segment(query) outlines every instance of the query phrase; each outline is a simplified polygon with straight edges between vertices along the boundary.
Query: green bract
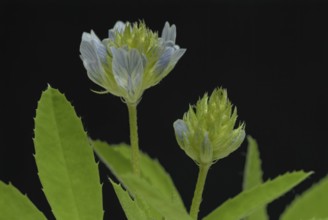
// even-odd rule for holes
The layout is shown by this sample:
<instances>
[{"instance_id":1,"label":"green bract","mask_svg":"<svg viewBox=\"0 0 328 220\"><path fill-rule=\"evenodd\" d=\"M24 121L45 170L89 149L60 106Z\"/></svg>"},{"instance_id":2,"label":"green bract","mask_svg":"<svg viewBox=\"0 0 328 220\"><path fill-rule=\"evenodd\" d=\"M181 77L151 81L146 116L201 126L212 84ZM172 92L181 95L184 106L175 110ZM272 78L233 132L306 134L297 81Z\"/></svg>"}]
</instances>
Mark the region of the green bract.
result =
<instances>
[{"instance_id":1,"label":"green bract","mask_svg":"<svg viewBox=\"0 0 328 220\"><path fill-rule=\"evenodd\" d=\"M198 164L209 164L227 156L241 145L245 137L244 124L240 124L237 128L234 128L237 120L237 110L232 105L228 99L226 89L219 88L214 90L210 97L206 94L197 102L196 106L190 106L188 112L183 115L183 120L179 119L173 123L177 140L179 145L186 153L190 157Z\"/></svg>"},{"instance_id":2,"label":"green bract","mask_svg":"<svg viewBox=\"0 0 328 220\"><path fill-rule=\"evenodd\" d=\"M89 77L92 81L105 89L105 93L111 93L124 99L127 103L134 104L139 101L144 91L148 88L155 85L169 73L174 67L186 50L175 44L176 34L176 25L171 26L166 22L160 38L156 33L147 28L144 22L134 23L132 24L128 22L124 23L118 20L113 29L109 29L108 37L101 41L92 30L91 33L83 33L80 48L81 58L86 69Z\"/></svg>"}]
</instances>

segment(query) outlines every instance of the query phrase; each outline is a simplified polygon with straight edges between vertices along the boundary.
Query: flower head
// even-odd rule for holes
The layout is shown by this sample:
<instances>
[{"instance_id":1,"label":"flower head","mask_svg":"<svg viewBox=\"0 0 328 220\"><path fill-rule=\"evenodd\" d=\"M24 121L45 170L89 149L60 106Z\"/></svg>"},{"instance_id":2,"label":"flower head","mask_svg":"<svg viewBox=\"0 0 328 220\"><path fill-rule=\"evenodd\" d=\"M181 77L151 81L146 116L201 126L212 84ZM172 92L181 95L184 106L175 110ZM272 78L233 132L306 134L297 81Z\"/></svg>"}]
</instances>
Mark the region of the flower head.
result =
<instances>
[{"instance_id":1,"label":"flower head","mask_svg":"<svg viewBox=\"0 0 328 220\"><path fill-rule=\"evenodd\" d=\"M127 103L137 103L146 89L155 85L169 73L174 67L186 50L181 48L175 44L176 32L176 25L170 26L168 22L165 23L161 36L147 28L144 22L134 23L132 24L128 22L125 23L118 21L113 28L109 30L108 37L101 41L92 30L91 33L83 33L80 48L81 58L86 69L88 76L92 81L105 89L105 91L117 96L122 97Z\"/></svg>"},{"instance_id":2,"label":"flower head","mask_svg":"<svg viewBox=\"0 0 328 220\"><path fill-rule=\"evenodd\" d=\"M236 129L235 127L237 116L237 110L232 105L228 99L226 90L218 87L209 97L206 93L204 97L197 102L196 106L190 106L188 112L184 114L183 119L179 119L173 123L177 141L179 145L186 153L190 157L198 164L211 164L218 160L227 156L238 148L245 138L245 127L243 123L238 125Z\"/></svg>"}]
</instances>

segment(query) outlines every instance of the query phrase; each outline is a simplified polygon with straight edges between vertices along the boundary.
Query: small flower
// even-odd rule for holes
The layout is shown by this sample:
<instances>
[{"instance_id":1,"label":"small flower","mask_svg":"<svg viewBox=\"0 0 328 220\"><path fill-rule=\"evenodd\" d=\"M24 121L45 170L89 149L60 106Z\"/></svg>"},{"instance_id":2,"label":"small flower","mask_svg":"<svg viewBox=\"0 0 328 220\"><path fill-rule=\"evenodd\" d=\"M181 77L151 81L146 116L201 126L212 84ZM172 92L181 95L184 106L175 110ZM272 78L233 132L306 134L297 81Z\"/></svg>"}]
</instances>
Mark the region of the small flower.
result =
<instances>
[{"instance_id":1,"label":"small flower","mask_svg":"<svg viewBox=\"0 0 328 220\"><path fill-rule=\"evenodd\" d=\"M219 88L214 90L210 97L206 94L197 102L196 106L190 106L188 112L184 114L183 119L179 119L174 122L174 128L178 144L186 153L190 157L198 164L211 164L222 158L226 157L240 146L245 137L245 127L243 123L238 125L236 129L235 127L237 116L237 110L232 105L228 99L226 90Z\"/></svg>"},{"instance_id":2,"label":"small flower","mask_svg":"<svg viewBox=\"0 0 328 220\"><path fill-rule=\"evenodd\" d=\"M104 93L111 93L122 98L127 102L131 104L137 103L146 89L155 85L165 77L174 67L186 50L181 48L175 44L176 34L176 26L166 22L162 32L161 37L147 28L144 22L134 23L132 24L128 22L125 23L118 21L113 28L109 30L108 37L101 41L92 30L91 33L83 33L80 48L81 58L86 69L88 76L92 81L105 89Z\"/></svg>"}]
</instances>

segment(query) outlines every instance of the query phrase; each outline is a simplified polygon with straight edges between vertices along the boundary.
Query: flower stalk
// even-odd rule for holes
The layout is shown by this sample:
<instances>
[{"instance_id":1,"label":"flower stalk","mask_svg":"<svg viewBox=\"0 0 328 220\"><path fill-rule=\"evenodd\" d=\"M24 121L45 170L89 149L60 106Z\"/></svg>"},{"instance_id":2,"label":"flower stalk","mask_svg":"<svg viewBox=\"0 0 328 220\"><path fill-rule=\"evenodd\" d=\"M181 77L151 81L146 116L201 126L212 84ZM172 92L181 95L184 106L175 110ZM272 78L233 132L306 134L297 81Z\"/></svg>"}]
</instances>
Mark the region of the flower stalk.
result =
<instances>
[{"instance_id":1,"label":"flower stalk","mask_svg":"<svg viewBox=\"0 0 328 220\"><path fill-rule=\"evenodd\" d=\"M133 173L138 176L140 175L140 168L139 149L138 133L137 118L137 105L135 104L131 104L127 103L128 110L129 116L130 137L131 151L131 161L132 165Z\"/></svg>"},{"instance_id":2,"label":"flower stalk","mask_svg":"<svg viewBox=\"0 0 328 220\"><path fill-rule=\"evenodd\" d=\"M105 90L96 92L101 94L110 93L121 98L127 105L129 113L130 141L132 152L131 158L133 171L136 175L140 175L138 134L137 123L137 104L140 100L144 91L149 88L159 83L163 78L169 74L182 56L185 53L186 49L181 48L175 43L176 39L176 26L165 23L161 36L147 28L145 23L142 21L134 23L118 21L113 28L108 31L108 37L101 41L91 29L90 33L83 33L80 48L80 56L87 71L87 75L92 81Z\"/></svg>"},{"instance_id":3,"label":"flower stalk","mask_svg":"<svg viewBox=\"0 0 328 220\"><path fill-rule=\"evenodd\" d=\"M206 179L210 165L208 164L200 164L199 166L199 170L198 177L195 189L191 207L190 210L190 215L192 219L197 220L199 211L200 205L202 201L202 196L206 180Z\"/></svg>"}]
</instances>

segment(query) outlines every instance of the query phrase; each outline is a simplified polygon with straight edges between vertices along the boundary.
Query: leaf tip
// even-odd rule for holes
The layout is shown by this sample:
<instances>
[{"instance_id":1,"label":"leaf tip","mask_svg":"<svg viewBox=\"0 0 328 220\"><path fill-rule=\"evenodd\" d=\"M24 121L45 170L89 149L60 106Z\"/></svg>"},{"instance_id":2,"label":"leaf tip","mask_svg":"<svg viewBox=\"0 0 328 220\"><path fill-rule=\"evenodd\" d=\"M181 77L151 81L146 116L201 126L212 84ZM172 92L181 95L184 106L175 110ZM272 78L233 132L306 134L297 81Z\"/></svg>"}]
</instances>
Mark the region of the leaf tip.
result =
<instances>
[{"instance_id":1,"label":"leaf tip","mask_svg":"<svg viewBox=\"0 0 328 220\"><path fill-rule=\"evenodd\" d=\"M255 140L251 135L247 135L247 140L248 142L255 141Z\"/></svg>"}]
</instances>

